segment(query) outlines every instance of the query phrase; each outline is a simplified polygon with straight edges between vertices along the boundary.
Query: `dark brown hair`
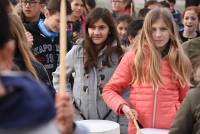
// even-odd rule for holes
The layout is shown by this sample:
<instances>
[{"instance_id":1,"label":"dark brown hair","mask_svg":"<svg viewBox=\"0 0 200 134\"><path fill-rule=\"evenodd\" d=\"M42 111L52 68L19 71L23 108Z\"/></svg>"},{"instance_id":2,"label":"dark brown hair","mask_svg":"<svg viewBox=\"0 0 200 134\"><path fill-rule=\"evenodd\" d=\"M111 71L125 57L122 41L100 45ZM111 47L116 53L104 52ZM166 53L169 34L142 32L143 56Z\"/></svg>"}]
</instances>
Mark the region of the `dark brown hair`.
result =
<instances>
[{"instance_id":1,"label":"dark brown hair","mask_svg":"<svg viewBox=\"0 0 200 134\"><path fill-rule=\"evenodd\" d=\"M121 15L117 17L116 22L117 26L120 22L127 22L128 25L132 20L133 20L131 16L129 15L124 14L126 15Z\"/></svg>"},{"instance_id":2,"label":"dark brown hair","mask_svg":"<svg viewBox=\"0 0 200 134\"><path fill-rule=\"evenodd\" d=\"M7 0L0 0L0 19L1 17L0 22L1 29L0 34L0 49L4 47L6 42L7 42L11 39L10 30L9 20L7 10L9 6L9 1Z\"/></svg>"}]
</instances>

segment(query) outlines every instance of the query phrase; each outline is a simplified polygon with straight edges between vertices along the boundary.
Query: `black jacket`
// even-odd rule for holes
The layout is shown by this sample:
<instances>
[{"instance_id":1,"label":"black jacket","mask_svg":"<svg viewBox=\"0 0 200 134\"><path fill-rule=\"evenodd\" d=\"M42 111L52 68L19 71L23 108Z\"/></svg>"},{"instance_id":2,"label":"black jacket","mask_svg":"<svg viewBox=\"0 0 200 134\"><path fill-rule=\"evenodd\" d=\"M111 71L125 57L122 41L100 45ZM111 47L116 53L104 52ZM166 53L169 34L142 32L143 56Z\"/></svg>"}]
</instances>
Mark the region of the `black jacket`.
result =
<instances>
[{"instance_id":1,"label":"black jacket","mask_svg":"<svg viewBox=\"0 0 200 134\"><path fill-rule=\"evenodd\" d=\"M32 23L25 26L28 31L33 35L33 40L34 38L32 49L33 54L39 62L43 64L47 71L51 81L52 79L52 72L54 72L58 65L59 49L59 36L53 37L49 37L44 34L39 28L38 24L39 22L35 23Z\"/></svg>"}]
</instances>

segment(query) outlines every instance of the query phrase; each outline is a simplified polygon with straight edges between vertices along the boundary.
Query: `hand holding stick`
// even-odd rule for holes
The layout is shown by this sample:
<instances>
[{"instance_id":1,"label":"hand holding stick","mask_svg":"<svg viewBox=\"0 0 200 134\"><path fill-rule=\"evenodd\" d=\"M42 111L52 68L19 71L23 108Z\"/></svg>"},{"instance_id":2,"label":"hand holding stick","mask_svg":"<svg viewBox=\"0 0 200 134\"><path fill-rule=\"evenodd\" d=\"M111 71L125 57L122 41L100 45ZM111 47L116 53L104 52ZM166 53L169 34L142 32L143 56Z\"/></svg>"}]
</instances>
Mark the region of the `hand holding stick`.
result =
<instances>
[{"instance_id":1,"label":"hand holding stick","mask_svg":"<svg viewBox=\"0 0 200 134\"><path fill-rule=\"evenodd\" d=\"M137 122L137 116L138 116L137 112L133 109L132 109L128 106L127 105L123 105L122 108L122 110L128 119L132 121L136 128L137 132L136 134L141 134L141 131Z\"/></svg>"},{"instance_id":2,"label":"hand holding stick","mask_svg":"<svg viewBox=\"0 0 200 134\"><path fill-rule=\"evenodd\" d=\"M136 119L135 118L134 116L133 120L132 120L135 126L137 131L136 134L142 134L138 124Z\"/></svg>"}]
</instances>

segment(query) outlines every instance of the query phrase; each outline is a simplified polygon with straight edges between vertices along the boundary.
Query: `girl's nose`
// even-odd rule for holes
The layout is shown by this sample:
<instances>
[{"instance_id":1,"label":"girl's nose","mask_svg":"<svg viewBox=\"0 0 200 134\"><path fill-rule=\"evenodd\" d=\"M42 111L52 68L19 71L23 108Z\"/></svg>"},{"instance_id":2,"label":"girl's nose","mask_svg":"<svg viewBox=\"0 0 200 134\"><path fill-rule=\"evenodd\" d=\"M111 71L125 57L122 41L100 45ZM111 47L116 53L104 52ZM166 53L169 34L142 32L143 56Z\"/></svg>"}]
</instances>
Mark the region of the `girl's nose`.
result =
<instances>
[{"instance_id":1,"label":"girl's nose","mask_svg":"<svg viewBox=\"0 0 200 134\"><path fill-rule=\"evenodd\" d=\"M190 23L194 21L190 18L188 21Z\"/></svg>"},{"instance_id":2,"label":"girl's nose","mask_svg":"<svg viewBox=\"0 0 200 134\"><path fill-rule=\"evenodd\" d=\"M94 31L94 34L99 34L100 32L98 28L97 27Z\"/></svg>"},{"instance_id":3,"label":"girl's nose","mask_svg":"<svg viewBox=\"0 0 200 134\"><path fill-rule=\"evenodd\" d=\"M161 34L160 30L156 30L156 35L157 37L161 36Z\"/></svg>"},{"instance_id":4,"label":"girl's nose","mask_svg":"<svg viewBox=\"0 0 200 134\"><path fill-rule=\"evenodd\" d=\"M79 10L82 8L80 4L78 7Z\"/></svg>"},{"instance_id":5,"label":"girl's nose","mask_svg":"<svg viewBox=\"0 0 200 134\"><path fill-rule=\"evenodd\" d=\"M125 35L126 35L127 31L124 29L123 31L122 29L122 34Z\"/></svg>"}]
</instances>

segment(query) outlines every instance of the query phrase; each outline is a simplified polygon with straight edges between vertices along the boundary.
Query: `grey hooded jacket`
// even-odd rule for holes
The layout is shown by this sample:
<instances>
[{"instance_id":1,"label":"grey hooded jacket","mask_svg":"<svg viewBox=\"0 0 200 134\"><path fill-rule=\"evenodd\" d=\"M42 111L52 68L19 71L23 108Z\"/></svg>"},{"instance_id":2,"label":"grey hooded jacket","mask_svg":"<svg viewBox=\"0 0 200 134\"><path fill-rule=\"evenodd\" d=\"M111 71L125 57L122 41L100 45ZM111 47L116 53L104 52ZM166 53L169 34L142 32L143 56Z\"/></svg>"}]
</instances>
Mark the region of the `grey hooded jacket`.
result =
<instances>
[{"instance_id":1,"label":"grey hooded jacket","mask_svg":"<svg viewBox=\"0 0 200 134\"><path fill-rule=\"evenodd\" d=\"M73 97L75 103L78 108L78 111L76 107L76 118L77 120L88 119L104 119L113 121L118 122L122 121L125 128L124 130L127 131L127 120L123 118L123 119L118 117L115 113L110 111L110 108L108 108L102 97L101 92L102 88L108 81L111 77L113 73L119 62L119 59L118 54L114 53L111 54L111 67L104 66L104 52L105 48L102 49L98 55L98 67L94 67L90 70L88 74L84 74L83 55L83 47L82 45L83 41L81 41L78 45L74 45L72 49L67 53L66 58L66 74L68 77L72 74L73 74L74 80L73 89L70 87L72 87L69 82L65 82L67 83L67 87L66 91ZM59 66L53 74L53 84L55 88L55 89L59 89L59 74L60 68ZM112 45L115 46L115 44Z\"/></svg>"}]
</instances>

